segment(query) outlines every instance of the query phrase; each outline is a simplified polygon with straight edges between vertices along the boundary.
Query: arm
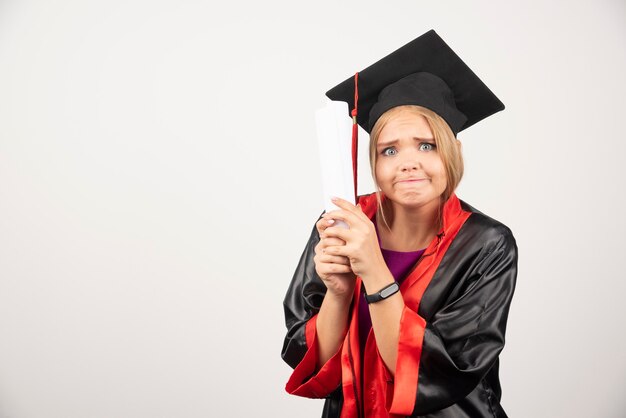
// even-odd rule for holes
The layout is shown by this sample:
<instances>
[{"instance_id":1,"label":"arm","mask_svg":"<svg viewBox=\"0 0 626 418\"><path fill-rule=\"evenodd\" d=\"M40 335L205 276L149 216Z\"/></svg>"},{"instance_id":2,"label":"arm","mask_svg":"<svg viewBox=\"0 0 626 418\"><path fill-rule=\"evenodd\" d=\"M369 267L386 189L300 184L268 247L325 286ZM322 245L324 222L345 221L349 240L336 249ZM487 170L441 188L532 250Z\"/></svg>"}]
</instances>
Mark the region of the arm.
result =
<instances>
[{"instance_id":1,"label":"arm","mask_svg":"<svg viewBox=\"0 0 626 418\"><path fill-rule=\"evenodd\" d=\"M376 340L377 348L383 362L392 376L395 376L398 353L398 345L400 330L400 322L405 305L400 291L381 301L369 305L372 327ZM383 263L378 270L369 277L362 277L367 295L377 292L395 281L393 277L383 260Z\"/></svg>"},{"instance_id":2,"label":"arm","mask_svg":"<svg viewBox=\"0 0 626 418\"><path fill-rule=\"evenodd\" d=\"M337 353L342 344L347 332L349 311L351 300L351 294L347 297L337 296L327 292L317 317L316 325L318 354L317 363L317 369L321 368L333 355Z\"/></svg>"},{"instance_id":3,"label":"arm","mask_svg":"<svg viewBox=\"0 0 626 418\"><path fill-rule=\"evenodd\" d=\"M385 262L380 249L374 225L368 217L362 212L360 205L355 206L346 201L340 199L335 202L342 210L334 211L322 215L324 219L341 219L349 224L349 230L329 227L322 236L330 236L340 240L346 245L329 245L327 251L337 256L341 256L348 259L352 270L361 277L365 289L368 294L377 292L389 284L393 283L394 279ZM391 373L395 375L400 320L404 306L404 302L399 292L384 300L369 306L370 313L378 350L387 368Z\"/></svg>"},{"instance_id":4,"label":"arm","mask_svg":"<svg viewBox=\"0 0 626 418\"><path fill-rule=\"evenodd\" d=\"M297 268L284 301L285 317L288 330L283 347L282 358L295 369L286 387L289 393L310 397L325 397L339 386L341 378L340 352L347 327L349 310L354 286L343 287L344 292L334 292L326 288L335 289L332 284L350 283L353 278L334 273L326 274L322 271L324 282L318 273L323 262L319 260L330 257L320 254L323 247L319 239L320 221L312 232ZM334 271L343 271L350 267L343 265L328 265Z\"/></svg>"}]
</instances>

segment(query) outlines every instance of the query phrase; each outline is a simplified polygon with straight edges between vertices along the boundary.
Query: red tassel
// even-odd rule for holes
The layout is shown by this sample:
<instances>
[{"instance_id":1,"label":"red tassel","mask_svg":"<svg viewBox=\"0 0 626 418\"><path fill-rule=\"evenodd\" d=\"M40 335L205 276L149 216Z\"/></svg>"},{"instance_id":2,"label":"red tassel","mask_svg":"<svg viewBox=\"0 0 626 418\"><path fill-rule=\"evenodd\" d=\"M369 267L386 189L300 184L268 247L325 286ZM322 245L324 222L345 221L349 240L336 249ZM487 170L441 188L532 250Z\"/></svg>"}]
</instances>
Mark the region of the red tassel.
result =
<instances>
[{"instance_id":1,"label":"red tassel","mask_svg":"<svg viewBox=\"0 0 626 418\"><path fill-rule=\"evenodd\" d=\"M355 92L354 103L354 108L351 113L353 119L352 140L352 156L353 176L354 186L355 204L357 201L357 171L358 149L358 124L357 120L358 110L358 71L355 75L354 88Z\"/></svg>"}]
</instances>

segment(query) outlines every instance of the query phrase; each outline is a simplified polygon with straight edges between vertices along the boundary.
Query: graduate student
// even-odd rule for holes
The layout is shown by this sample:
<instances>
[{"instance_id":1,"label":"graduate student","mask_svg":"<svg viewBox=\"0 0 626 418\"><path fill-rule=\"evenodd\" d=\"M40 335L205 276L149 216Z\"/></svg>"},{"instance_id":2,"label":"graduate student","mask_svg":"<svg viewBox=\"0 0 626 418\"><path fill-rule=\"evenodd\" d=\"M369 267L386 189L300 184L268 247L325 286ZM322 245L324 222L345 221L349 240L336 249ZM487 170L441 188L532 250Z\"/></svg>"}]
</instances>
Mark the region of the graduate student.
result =
<instances>
[{"instance_id":1,"label":"graduate student","mask_svg":"<svg viewBox=\"0 0 626 418\"><path fill-rule=\"evenodd\" d=\"M356 206L340 198L334 202L340 208L323 214L314 226L284 300L287 331L281 356L294 370L285 387L289 393L310 398L326 398L322 417L362 418L367 417L507 417L501 403L498 357L505 344L505 329L517 274L517 247L510 229L459 199L454 192L464 173L458 132L505 108L501 102L435 32L431 30L327 92L329 99L347 101L359 124L370 134L370 161L377 192L359 197ZM338 220L346 223L350 228L335 226Z\"/></svg>"}]
</instances>

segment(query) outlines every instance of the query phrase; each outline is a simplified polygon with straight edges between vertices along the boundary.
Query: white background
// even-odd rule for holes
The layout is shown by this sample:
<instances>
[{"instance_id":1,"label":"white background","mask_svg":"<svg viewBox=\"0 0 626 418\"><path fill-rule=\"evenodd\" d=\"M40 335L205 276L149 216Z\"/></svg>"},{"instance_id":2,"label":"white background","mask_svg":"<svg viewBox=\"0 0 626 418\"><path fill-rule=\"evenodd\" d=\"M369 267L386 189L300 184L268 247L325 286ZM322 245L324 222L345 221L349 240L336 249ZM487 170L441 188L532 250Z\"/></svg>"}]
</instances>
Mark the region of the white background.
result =
<instances>
[{"instance_id":1,"label":"white background","mask_svg":"<svg viewBox=\"0 0 626 418\"><path fill-rule=\"evenodd\" d=\"M510 315L506 347L501 356L502 403L511 417L623 417L626 413L625 281L624 266L625 209L626 3L622 0L388 2L372 1L251 1L240 2L116 0L0 0L0 418L316 417L321 414L322 402L288 396L283 389L291 369L279 358L284 334L282 299L311 228L322 207L319 163L315 139L314 110L323 104L324 91L433 27L506 104L508 108L461 134L466 160L466 173L458 197L511 227L517 239L520 257L518 285ZM361 193L372 191L366 154L367 138L362 136Z\"/></svg>"}]
</instances>

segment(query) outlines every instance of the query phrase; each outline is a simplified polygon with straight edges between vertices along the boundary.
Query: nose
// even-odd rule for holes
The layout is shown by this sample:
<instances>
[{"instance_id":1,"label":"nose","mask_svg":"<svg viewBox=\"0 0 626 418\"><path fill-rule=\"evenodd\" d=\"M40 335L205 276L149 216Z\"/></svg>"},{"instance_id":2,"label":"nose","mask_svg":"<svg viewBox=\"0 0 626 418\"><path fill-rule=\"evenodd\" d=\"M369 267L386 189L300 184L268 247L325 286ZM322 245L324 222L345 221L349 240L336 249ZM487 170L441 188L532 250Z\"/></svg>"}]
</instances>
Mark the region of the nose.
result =
<instances>
[{"instance_id":1,"label":"nose","mask_svg":"<svg viewBox=\"0 0 626 418\"><path fill-rule=\"evenodd\" d=\"M417 170L421 167L421 162L419 156L414 153L407 153L402 160L399 167L402 172L405 172Z\"/></svg>"}]
</instances>

